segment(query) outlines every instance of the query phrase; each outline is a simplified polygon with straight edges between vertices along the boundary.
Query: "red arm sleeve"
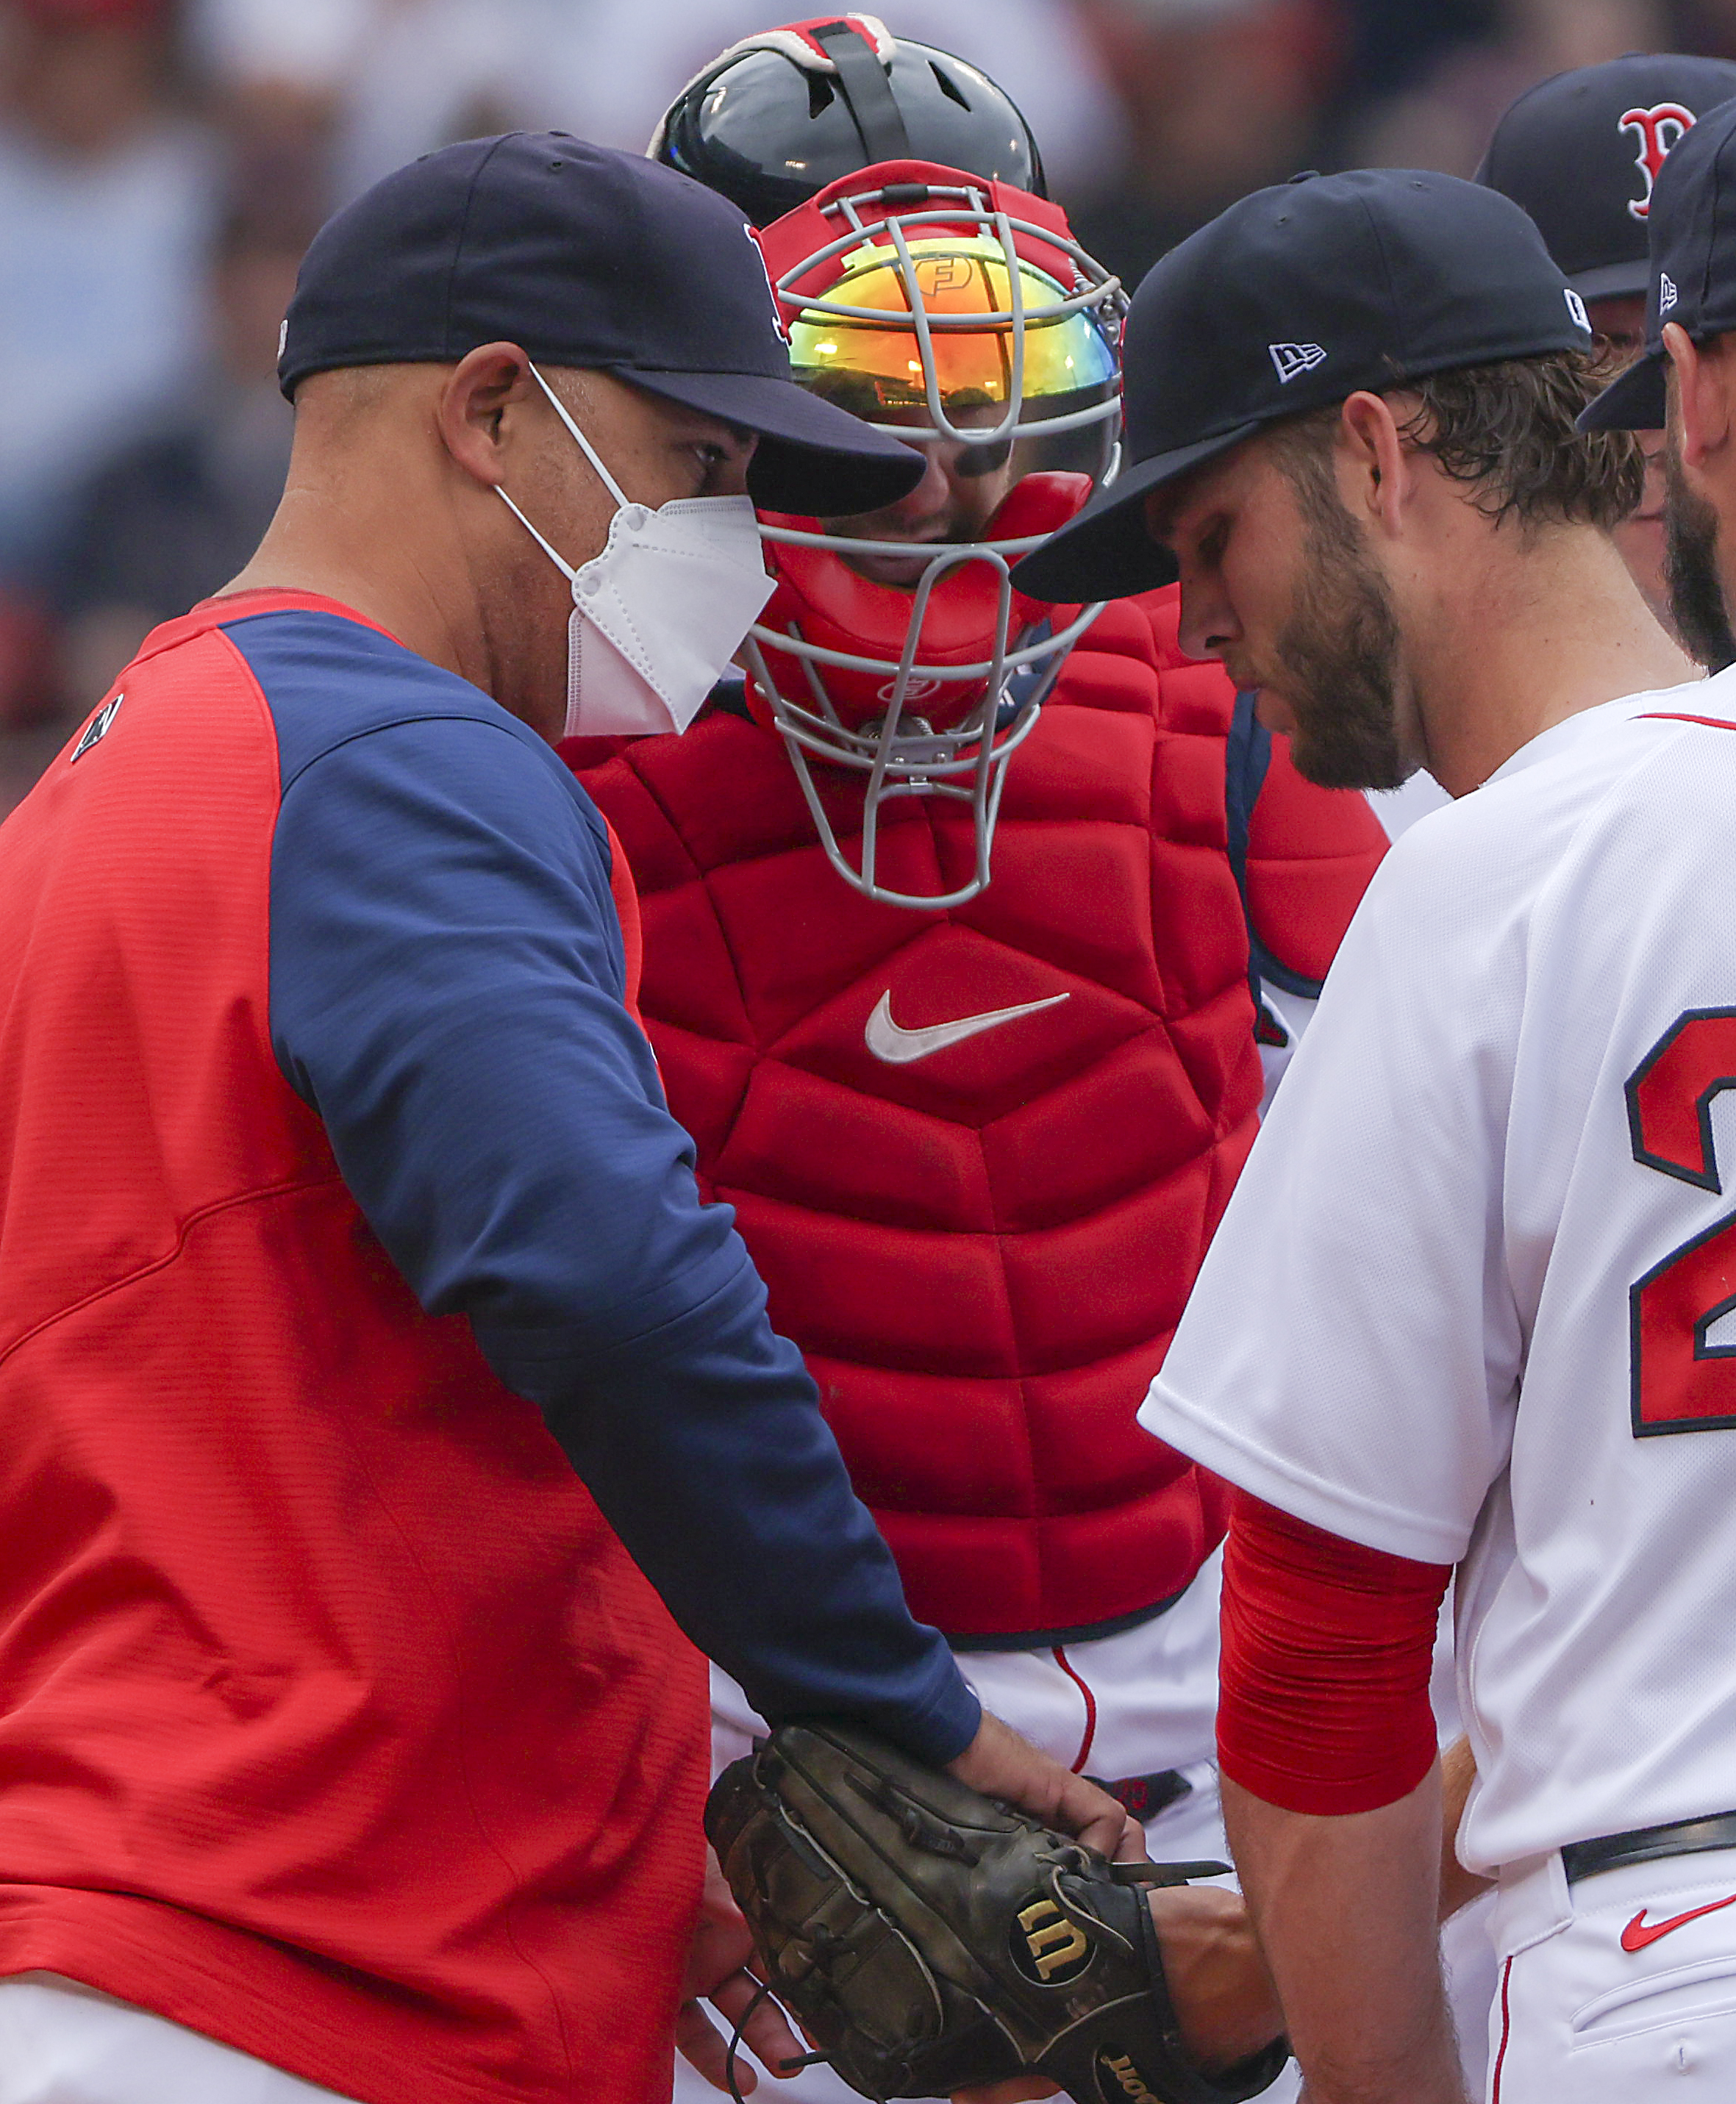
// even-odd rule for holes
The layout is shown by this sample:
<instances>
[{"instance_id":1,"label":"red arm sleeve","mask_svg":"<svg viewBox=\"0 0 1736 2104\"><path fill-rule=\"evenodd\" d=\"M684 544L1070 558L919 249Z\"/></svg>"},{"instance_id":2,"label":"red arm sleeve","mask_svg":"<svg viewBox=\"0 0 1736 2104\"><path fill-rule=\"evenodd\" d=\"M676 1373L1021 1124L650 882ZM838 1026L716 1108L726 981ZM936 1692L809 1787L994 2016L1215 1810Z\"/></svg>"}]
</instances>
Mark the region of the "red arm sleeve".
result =
<instances>
[{"instance_id":1,"label":"red arm sleeve","mask_svg":"<svg viewBox=\"0 0 1736 2104\"><path fill-rule=\"evenodd\" d=\"M1257 1797L1287 1812L1337 1816L1376 1809L1407 1795L1426 1775L1437 1749L1428 1685L1438 1612L1452 1569L1381 1553L1327 1533L1242 1493L1236 1493L1224 1565L1219 1753L1223 1773Z\"/></svg>"}]
</instances>

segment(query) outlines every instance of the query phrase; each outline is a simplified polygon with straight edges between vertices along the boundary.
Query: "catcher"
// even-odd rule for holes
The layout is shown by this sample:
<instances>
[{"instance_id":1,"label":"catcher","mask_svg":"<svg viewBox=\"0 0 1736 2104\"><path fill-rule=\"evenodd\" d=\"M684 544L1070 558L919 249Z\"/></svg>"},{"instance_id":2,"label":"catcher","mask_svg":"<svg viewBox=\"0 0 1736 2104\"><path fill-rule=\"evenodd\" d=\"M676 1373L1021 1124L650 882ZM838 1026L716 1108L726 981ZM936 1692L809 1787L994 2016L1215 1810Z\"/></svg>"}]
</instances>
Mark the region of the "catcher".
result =
<instances>
[{"instance_id":1,"label":"catcher","mask_svg":"<svg viewBox=\"0 0 1736 2104\"><path fill-rule=\"evenodd\" d=\"M708 66L672 108L654 151L734 201L758 225L801 377L814 392L908 438L930 470L906 501L838 522L761 511L774 591L748 657L749 680L720 689L682 738L583 739L565 749L619 836L645 905L644 1014L672 1109L695 1139L703 1188L730 1203L920 1618L940 1628L984 1703L1060 1763L1105 1780L1144 1822L1154 1857L1221 1858L1213 1746L1220 1497L1213 1482L1140 1431L1135 1418L1281 1064L1384 843L1363 803L1303 784L1219 668L1188 662L1175 646L1176 594L1051 611L1007 589L1007 565L1079 506L1113 458L1118 421L1119 288L1073 240L1019 111L977 69L856 15L769 30ZM725 1767L765 1730L742 1688L721 1672L712 1676L714 1760ZM842 2093L819 2068L792 2085L803 2103Z\"/></svg>"}]
</instances>

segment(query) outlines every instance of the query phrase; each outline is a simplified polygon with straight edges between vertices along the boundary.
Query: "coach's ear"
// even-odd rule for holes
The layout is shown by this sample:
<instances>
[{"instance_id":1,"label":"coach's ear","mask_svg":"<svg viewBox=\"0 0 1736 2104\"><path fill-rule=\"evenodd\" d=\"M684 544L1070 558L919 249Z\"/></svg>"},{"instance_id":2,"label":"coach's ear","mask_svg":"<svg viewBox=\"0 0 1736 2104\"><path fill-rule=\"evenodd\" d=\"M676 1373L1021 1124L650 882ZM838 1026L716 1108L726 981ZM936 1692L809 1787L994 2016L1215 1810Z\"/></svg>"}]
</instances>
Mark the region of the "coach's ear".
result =
<instances>
[{"instance_id":1,"label":"coach's ear","mask_svg":"<svg viewBox=\"0 0 1736 2104\"><path fill-rule=\"evenodd\" d=\"M1352 515L1391 538L1397 538L1402 530L1412 470L1393 411L1383 396L1360 390L1344 401L1341 412L1335 450L1341 493Z\"/></svg>"},{"instance_id":2,"label":"coach's ear","mask_svg":"<svg viewBox=\"0 0 1736 2104\"><path fill-rule=\"evenodd\" d=\"M505 480L508 417L536 401L538 394L527 354L517 345L501 341L475 348L457 363L447 377L435 408L435 421L449 456L484 489L491 489Z\"/></svg>"},{"instance_id":3,"label":"coach's ear","mask_svg":"<svg viewBox=\"0 0 1736 2104\"><path fill-rule=\"evenodd\" d=\"M1736 378L1736 362L1730 355L1730 338L1721 336L1698 345L1679 324L1666 323L1662 340L1673 370L1672 406L1680 430L1680 457L1685 467L1701 470L1730 447L1733 426L1732 384Z\"/></svg>"}]
</instances>

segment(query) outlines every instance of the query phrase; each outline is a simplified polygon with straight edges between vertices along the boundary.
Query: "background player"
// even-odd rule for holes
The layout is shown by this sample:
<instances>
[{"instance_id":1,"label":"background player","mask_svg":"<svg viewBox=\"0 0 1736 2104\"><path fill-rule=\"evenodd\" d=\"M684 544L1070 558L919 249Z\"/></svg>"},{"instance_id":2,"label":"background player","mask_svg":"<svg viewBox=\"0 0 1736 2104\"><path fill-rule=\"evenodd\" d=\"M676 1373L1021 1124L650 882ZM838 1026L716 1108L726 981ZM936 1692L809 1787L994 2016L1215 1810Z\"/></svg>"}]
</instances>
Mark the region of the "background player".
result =
<instances>
[{"instance_id":1,"label":"background player","mask_svg":"<svg viewBox=\"0 0 1736 2104\"><path fill-rule=\"evenodd\" d=\"M1116 435L1115 289L1070 243L1019 114L976 69L855 18L768 33L707 69L670 113L659 149L761 218L772 273L870 319L795 301L788 311L797 365L823 391L920 443L930 474L908 500L827 535L785 514L768 520L779 588L759 630L766 684L724 693L684 738L573 755L624 844L646 902L645 1013L673 1108L696 1137L704 1188L733 1203L784 1326L802 1345L859 1488L881 1520L916 1610L948 1632L971 1679L1042 1746L1116 1786L1164 1850L1207 1853L1220 1839L1212 1754L1219 1493L1134 1420L1255 1126L1263 1081L1256 1032L1283 1041L1311 997L1383 843L1363 804L1304 785L1216 668L1189 664L1176 648L1173 591L1109 606L1061 662L1078 615L1000 595L1006 564L1080 503ZM743 1751L757 1722L738 1687L714 1682L718 1761ZM995 740L994 778L978 802L915 792L973 775L978 725ZM1012 389L1008 301L1014 282L1027 308L1023 390ZM1024 655L1006 683L955 675L1009 651ZM895 247L904 239L932 349L917 334ZM987 223L949 190L973 185L992 212ZM885 755L885 780L864 789L863 758ZM1016 221L1010 265L992 211ZM797 2093L840 2093L820 2070ZM806 260L838 240L846 254L815 269Z\"/></svg>"},{"instance_id":2,"label":"background player","mask_svg":"<svg viewBox=\"0 0 1736 2104\"><path fill-rule=\"evenodd\" d=\"M1180 566L1185 637L1252 679L1316 778L1377 782L1421 757L1460 800L1397 845L1349 935L1313 1030L1227 1215L1145 1417L1241 1487L1226 1561L1221 1746L1231 1838L1310 2086L1320 2104L1442 2104L1462 2094L1435 1959L1439 1794L1425 1681L1436 1603L1457 1562L1461 1678L1478 1776L1458 1847L1473 1871L1500 1875L1495 1930L1504 1962L1489 2094L1515 2103L1731 2092L1736 1956L1723 1906L1736 1885L1736 1854L1686 1866L1670 1853L1736 1836L1623 1831L1717 1812L1729 1802L1731 1442L1728 1378L1708 1326L1725 1304L1711 1095L1728 1085L1732 901L1725 847L1736 738L1682 718L1736 716L1736 698L1715 684L1649 695L1678 670L1604 530L1629 508L1640 461L1568 421L1594 370L1572 292L1507 201L1441 178L1381 171L1257 194L1174 252L1142 289L1128 340L1136 466L1122 496L1036 559L1041 587L1064 591L1096 537L1153 532ZM1262 365L1280 327L1327 352L1298 403L1285 403ZM1233 284L1236 350L1207 368L1193 345L1200 297Z\"/></svg>"},{"instance_id":3,"label":"background player","mask_svg":"<svg viewBox=\"0 0 1736 2104\"><path fill-rule=\"evenodd\" d=\"M1476 179L1520 203L1538 226L1553 258L1586 305L1592 328L1608 342L1613 362L1624 366L1640 352L1645 335L1648 224L1653 187L1667 153L1703 112L1736 96L1736 63L1682 54L1634 54L1557 75L1522 95L1498 123ZM1644 495L1636 513L1615 528L1615 540L1642 592L1658 619L1668 622L1662 526L1662 433L1645 436L1648 469Z\"/></svg>"}]
</instances>

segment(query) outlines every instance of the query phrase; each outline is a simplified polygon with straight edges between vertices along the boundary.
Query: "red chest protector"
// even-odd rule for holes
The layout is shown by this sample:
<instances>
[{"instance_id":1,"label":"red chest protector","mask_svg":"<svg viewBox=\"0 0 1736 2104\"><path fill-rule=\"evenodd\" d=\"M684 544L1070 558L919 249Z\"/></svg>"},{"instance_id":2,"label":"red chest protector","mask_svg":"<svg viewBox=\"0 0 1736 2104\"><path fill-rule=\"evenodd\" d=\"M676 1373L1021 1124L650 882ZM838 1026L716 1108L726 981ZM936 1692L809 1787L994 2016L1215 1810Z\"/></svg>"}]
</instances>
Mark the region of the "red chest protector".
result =
<instances>
[{"instance_id":1,"label":"red chest protector","mask_svg":"<svg viewBox=\"0 0 1736 2104\"><path fill-rule=\"evenodd\" d=\"M1135 1421L1255 1130L1261 1092L1245 915L1226 836L1226 750L1235 698L1220 670L1179 656L1174 591L1109 606L1077 650L1008 775L988 890L953 912L918 912L867 900L825 863L780 739L756 723L714 711L682 738L569 747L569 757L623 842L642 897L645 954L641 1005L673 1111L694 1136L707 1192L730 1203L770 1290L773 1321L803 1348L857 1487L894 1549L915 1613L967 1642L1059 1634L1136 1618L1187 1585L1224 1531L1219 1487ZM1248 880L1283 898L1303 938L1268 945L1304 972L1322 970L1380 854L1381 833L1363 801L1309 789L1274 754L1267 787L1286 840L1251 841ZM882 871L899 889L945 891L971 867L971 826L934 799L908 799L883 813ZM841 840L859 831L859 791L834 776L825 791Z\"/></svg>"}]
</instances>

